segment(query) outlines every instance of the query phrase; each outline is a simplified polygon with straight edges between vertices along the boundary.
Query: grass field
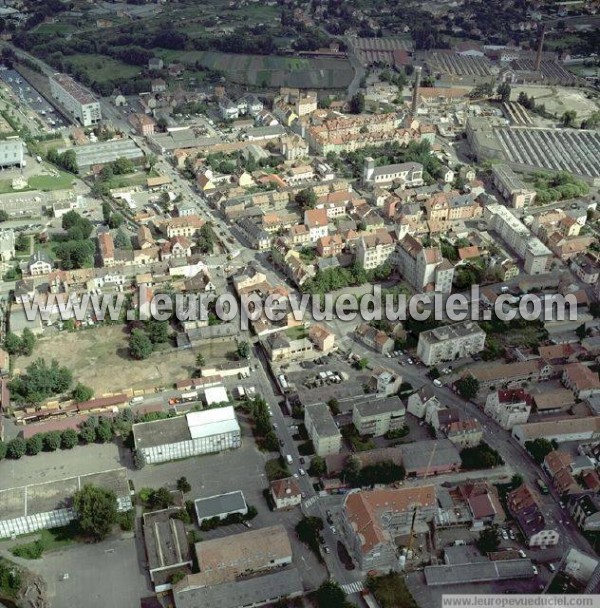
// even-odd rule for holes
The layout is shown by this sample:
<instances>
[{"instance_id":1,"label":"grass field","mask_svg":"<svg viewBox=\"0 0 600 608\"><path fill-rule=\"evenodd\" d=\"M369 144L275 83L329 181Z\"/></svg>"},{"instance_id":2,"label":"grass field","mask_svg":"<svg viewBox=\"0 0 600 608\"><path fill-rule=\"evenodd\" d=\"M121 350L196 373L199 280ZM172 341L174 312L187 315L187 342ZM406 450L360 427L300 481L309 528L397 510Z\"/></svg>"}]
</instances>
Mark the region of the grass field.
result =
<instances>
[{"instance_id":1,"label":"grass field","mask_svg":"<svg viewBox=\"0 0 600 608\"><path fill-rule=\"evenodd\" d=\"M93 388L97 396L130 388L140 389L171 385L177 380L191 377L197 367L195 361L198 351L194 349L178 350L167 345L144 361L132 361L128 355L128 333L123 325L107 325L71 332L64 331L50 336L40 338L31 357L19 357L15 366L22 371L32 362L40 357L50 360L56 358L73 372L74 379ZM236 348L230 343L203 346L202 352L208 361L219 363L227 362L226 354Z\"/></svg>"},{"instance_id":2,"label":"grass field","mask_svg":"<svg viewBox=\"0 0 600 608\"><path fill-rule=\"evenodd\" d=\"M132 78L136 76L140 73L140 67L129 65L109 57L84 54L66 56L66 61L70 62L78 68L83 70L95 81L102 82L119 78Z\"/></svg>"},{"instance_id":3,"label":"grass field","mask_svg":"<svg viewBox=\"0 0 600 608\"><path fill-rule=\"evenodd\" d=\"M48 191L63 190L70 188L75 177L67 173L61 172L57 177L46 175L39 175L28 178L28 187L18 191L23 192L34 190ZM0 180L0 194L18 192L12 189L12 180Z\"/></svg>"}]
</instances>

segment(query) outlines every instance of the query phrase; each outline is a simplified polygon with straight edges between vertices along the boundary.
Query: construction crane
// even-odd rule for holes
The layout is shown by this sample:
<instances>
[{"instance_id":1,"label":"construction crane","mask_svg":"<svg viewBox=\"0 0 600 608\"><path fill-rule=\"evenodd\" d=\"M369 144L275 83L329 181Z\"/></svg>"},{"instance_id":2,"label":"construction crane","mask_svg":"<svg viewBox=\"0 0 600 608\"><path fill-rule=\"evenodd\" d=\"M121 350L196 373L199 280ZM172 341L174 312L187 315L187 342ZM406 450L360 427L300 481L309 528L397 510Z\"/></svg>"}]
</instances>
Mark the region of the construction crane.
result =
<instances>
[{"instance_id":1,"label":"construction crane","mask_svg":"<svg viewBox=\"0 0 600 608\"><path fill-rule=\"evenodd\" d=\"M409 542L407 547L406 558L409 559L412 557L412 549L415 536L414 529L419 508L420 504L418 501L414 508L409 535L410 535ZM427 466L424 477L427 478L429 474L433 460L437 447L437 441L433 447ZM419 499L421 498L423 487L421 487L420 490Z\"/></svg>"}]
</instances>

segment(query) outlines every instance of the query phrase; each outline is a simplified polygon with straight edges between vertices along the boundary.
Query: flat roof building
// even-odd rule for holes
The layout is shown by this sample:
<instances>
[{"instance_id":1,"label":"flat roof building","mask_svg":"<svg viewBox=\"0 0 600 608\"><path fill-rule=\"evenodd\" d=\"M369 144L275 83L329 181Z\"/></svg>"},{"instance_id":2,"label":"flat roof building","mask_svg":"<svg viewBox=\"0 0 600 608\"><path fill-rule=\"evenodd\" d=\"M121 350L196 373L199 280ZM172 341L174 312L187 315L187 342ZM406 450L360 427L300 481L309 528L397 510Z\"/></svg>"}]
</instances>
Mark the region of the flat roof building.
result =
<instances>
[{"instance_id":1,"label":"flat roof building","mask_svg":"<svg viewBox=\"0 0 600 608\"><path fill-rule=\"evenodd\" d=\"M33 484L0 490L0 538L6 538L16 535L27 534L41 530L67 525L77 518L72 505L73 495L87 485L92 485L111 490L116 494L119 511L126 511L132 508L132 503L126 468L110 470L41 483Z\"/></svg>"},{"instance_id":2,"label":"flat roof building","mask_svg":"<svg viewBox=\"0 0 600 608\"><path fill-rule=\"evenodd\" d=\"M341 446L341 434L327 405L322 403L305 406L305 424L308 434L312 441L317 455L322 456L339 453Z\"/></svg>"},{"instance_id":3,"label":"flat roof building","mask_svg":"<svg viewBox=\"0 0 600 608\"><path fill-rule=\"evenodd\" d=\"M532 578L534 574L532 563L530 559L514 559L508 560L481 562L471 562L464 564L429 566L425 567L424 571L426 584L430 586L453 585L499 581L503 580Z\"/></svg>"},{"instance_id":4,"label":"flat roof building","mask_svg":"<svg viewBox=\"0 0 600 608\"><path fill-rule=\"evenodd\" d=\"M23 167L24 161L24 143L19 137L11 137L0 141L0 167L7 167L14 166Z\"/></svg>"},{"instance_id":5,"label":"flat roof building","mask_svg":"<svg viewBox=\"0 0 600 608\"><path fill-rule=\"evenodd\" d=\"M449 361L479 353L484 349L486 334L474 321L465 321L460 323L440 327L420 333L417 348L417 355L426 366L436 365L444 361Z\"/></svg>"},{"instance_id":6,"label":"flat roof building","mask_svg":"<svg viewBox=\"0 0 600 608\"><path fill-rule=\"evenodd\" d=\"M195 509L199 526L204 521L217 517L222 520L230 515L238 513L245 516L249 510L243 494L240 490L227 493L194 500Z\"/></svg>"},{"instance_id":7,"label":"flat roof building","mask_svg":"<svg viewBox=\"0 0 600 608\"><path fill-rule=\"evenodd\" d=\"M143 514L143 526L146 555L150 577L157 593L171 589L170 578L175 571L191 569L193 564L192 555L188 541L185 526L182 520L174 516L179 512L180 508L172 508Z\"/></svg>"},{"instance_id":8,"label":"flat roof building","mask_svg":"<svg viewBox=\"0 0 600 608\"><path fill-rule=\"evenodd\" d=\"M521 208L532 205L536 196L536 192L533 188L528 188L521 178L517 176L510 166L503 164L495 164L492 166L493 180L494 184L498 189L504 198L515 208Z\"/></svg>"},{"instance_id":9,"label":"flat roof building","mask_svg":"<svg viewBox=\"0 0 600 608\"><path fill-rule=\"evenodd\" d=\"M80 172L85 172L94 165L103 165L113 162L119 158L125 158L134 162L143 160L144 155L141 149L137 147L134 141L128 138L124 138L116 140L94 143L68 148L63 148L59 149L59 153L63 153L68 150L72 150L75 154L77 165Z\"/></svg>"},{"instance_id":10,"label":"flat roof building","mask_svg":"<svg viewBox=\"0 0 600 608\"><path fill-rule=\"evenodd\" d=\"M369 435L380 436L385 434L389 431L400 429L404 425L405 415L405 407L400 398L395 396L385 398L359 402L353 406L352 421L357 430L360 435Z\"/></svg>"},{"instance_id":11,"label":"flat roof building","mask_svg":"<svg viewBox=\"0 0 600 608\"><path fill-rule=\"evenodd\" d=\"M144 456L147 463L157 463L197 455L211 453L241 447L241 430L236 418L233 406L228 406L190 413L185 416L171 418L149 422L133 424L133 433L135 449L140 451Z\"/></svg>"},{"instance_id":12,"label":"flat roof building","mask_svg":"<svg viewBox=\"0 0 600 608\"><path fill-rule=\"evenodd\" d=\"M90 126L98 124L102 119L100 104L89 91L66 74L57 73L50 77L50 89L53 96L82 126Z\"/></svg>"}]
</instances>

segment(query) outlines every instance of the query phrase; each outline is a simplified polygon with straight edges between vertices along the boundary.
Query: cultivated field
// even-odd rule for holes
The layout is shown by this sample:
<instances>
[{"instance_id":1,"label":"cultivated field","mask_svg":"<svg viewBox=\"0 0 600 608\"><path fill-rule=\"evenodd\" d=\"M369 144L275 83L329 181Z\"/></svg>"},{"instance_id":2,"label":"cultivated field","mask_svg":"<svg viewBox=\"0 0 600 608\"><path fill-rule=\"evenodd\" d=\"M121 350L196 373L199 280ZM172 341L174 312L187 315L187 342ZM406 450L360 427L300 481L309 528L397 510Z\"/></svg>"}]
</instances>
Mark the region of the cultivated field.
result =
<instances>
[{"instance_id":1,"label":"cultivated field","mask_svg":"<svg viewBox=\"0 0 600 608\"><path fill-rule=\"evenodd\" d=\"M139 389L173 385L176 380L190 378L196 368L195 361L199 349L179 350L165 345L146 360L142 361L134 361L128 358L128 335L123 325L112 325L71 332L63 332L39 339L32 357L17 359L17 366L21 371L32 361L40 357L50 361L53 357L73 372L74 380L81 382L93 388L97 396L130 388ZM235 350L235 343L215 344L202 349L205 359L213 363L225 363L227 352Z\"/></svg>"}]
</instances>

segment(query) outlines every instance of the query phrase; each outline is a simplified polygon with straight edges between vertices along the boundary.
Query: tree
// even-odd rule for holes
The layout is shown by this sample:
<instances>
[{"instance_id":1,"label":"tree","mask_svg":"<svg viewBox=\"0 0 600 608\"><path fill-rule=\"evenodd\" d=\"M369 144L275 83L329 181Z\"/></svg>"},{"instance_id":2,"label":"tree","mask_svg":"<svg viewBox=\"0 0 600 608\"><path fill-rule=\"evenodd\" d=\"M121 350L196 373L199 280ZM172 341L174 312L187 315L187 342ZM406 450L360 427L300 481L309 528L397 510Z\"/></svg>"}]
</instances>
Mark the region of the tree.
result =
<instances>
[{"instance_id":1,"label":"tree","mask_svg":"<svg viewBox=\"0 0 600 608\"><path fill-rule=\"evenodd\" d=\"M357 362L356 366L359 370L363 370L368 367L369 363L369 360L366 358L362 358Z\"/></svg>"},{"instance_id":2,"label":"tree","mask_svg":"<svg viewBox=\"0 0 600 608\"><path fill-rule=\"evenodd\" d=\"M238 343L237 348L237 354L239 358L240 359L245 359L249 358L250 350L250 348L249 343L245 341L242 341Z\"/></svg>"},{"instance_id":3,"label":"tree","mask_svg":"<svg viewBox=\"0 0 600 608\"><path fill-rule=\"evenodd\" d=\"M533 458L538 464L542 464L545 458L553 449L551 442L544 438L538 438L533 441L529 441L525 442L525 446L526 450L530 453Z\"/></svg>"},{"instance_id":4,"label":"tree","mask_svg":"<svg viewBox=\"0 0 600 608\"><path fill-rule=\"evenodd\" d=\"M513 474L512 478L511 479L511 484L515 487L519 487L523 482L523 476L519 474Z\"/></svg>"},{"instance_id":5,"label":"tree","mask_svg":"<svg viewBox=\"0 0 600 608\"><path fill-rule=\"evenodd\" d=\"M24 328L21 338L21 353L25 356L30 356L33 352L36 341L36 337L32 331L28 328Z\"/></svg>"},{"instance_id":6,"label":"tree","mask_svg":"<svg viewBox=\"0 0 600 608\"><path fill-rule=\"evenodd\" d=\"M61 449L71 449L78 445L79 438L77 432L73 429L65 429L61 435Z\"/></svg>"},{"instance_id":7,"label":"tree","mask_svg":"<svg viewBox=\"0 0 600 608\"><path fill-rule=\"evenodd\" d=\"M76 156L74 150L66 150L63 154L59 155L57 160L59 165L60 166L67 171L75 174L78 173L78 168Z\"/></svg>"},{"instance_id":8,"label":"tree","mask_svg":"<svg viewBox=\"0 0 600 608\"><path fill-rule=\"evenodd\" d=\"M336 398L332 398L327 402L327 406L328 406L332 414L332 415L336 415L340 413L339 402Z\"/></svg>"},{"instance_id":9,"label":"tree","mask_svg":"<svg viewBox=\"0 0 600 608\"><path fill-rule=\"evenodd\" d=\"M138 450L135 450L133 454L133 462L135 470L139 470L143 469L146 463L145 457L142 451Z\"/></svg>"},{"instance_id":10,"label":"tree","mask_svg":"<svg viewBox=\"0 0 600 608\"><path fill-rule=\"evenodd\" d=\"M73 498L73 505L78 517L80 527L84 533L96 541L100 541L108 536L117 520L118 513L117 506L117 498L113 491L91 485L85 485L84 488L76 492Z\"/></svg>"},{"instance_id":11,"label":"tree","mask_svg":"<svg viewBox=\"0 0 600 608\"><path fill-rule=\"evenodd\" d=\"M349 104L350 108L350 112L354 114L360 114L364 111L365 107L365 98L363 93L357 92L351 99Z\"/></svg>"},{"instance_id":12,"label":"tree","mask_svg":"<svg viewBox=\"0 0 600 608\"><path fill-rule=\"evenodd\" d=\"M87 444L92 443L96 440L96 427L98 423L98 419L94 417L90 418L80 425L80 429L79 436L83 443Z\"/></svg>"},{"instance_id":13,"label":"tree","mask_svg":"<svg viewBox=\"0 0 600 608\"><path fill-rule=\"evenodd\" d=\"M185 476L183 476L177 480L177 489L183 493L189 493L191 490L191 486Z\"/></svg>"},{"instance_id":14,"label":"tree","mask_svg":"<svg viewBox=\"0 0 600 608\"><path fill-rule=\"evenodd\" d=\"M65 392L72 383L72 374L68 368L60 366L56 360L53 360L49 366L44 359L40 358L29 365L23 375L13 378L9 385L11 391L11 395L15 401L22 403L38 403L49 397Z\"/></svg>"},{"instance_id":15,"label":"tree","mask_svg":"<svg viewBox=\"0 0 600 608\"><path fill-rule=\"evenodd\" d=\"M204 366L205 364L205 358L203 354L202 353L198 353L196 357L196 365L200 368Z\"/></svg>"},{"instance_id":16,"label":"tree","mask_svg":"<svg viewBox=\"0 0 600 608\"><path fill-rule=\"evenodd\" d=\"M112 164L112 169L115 175L123 175L132 173L135 169L132 161L128 159L123 157L118 157Z\"/></svg>"},{"instance_id":17,"label":"tree","mask_svg":"<svg viewBox=\"0 0 600 608\"><path fill-rule=\"evenodd\" d=\"M477 540L476 544L481 553L485 555L497 550L500 544L500 538L497 526L492 526L481 531Z\"/></svg>"},{"instance_id":18,"label":"tree","mask_svg":"<svg viewBox=\"0 0 600 608\"><path fill-rule=\"evenodd\" d=\"M174 496L166 487L162 487L157 490L152 492L149 498L149 505L151 508L156 510L165 509L174 504Z\"/></svg>"},{"instance_id":19,"label":"tree","mask_svg":"<svg viewBox=\"0 0 600 608\"><path fill-rule=\"evenodd\" d=\"M97 425L95 429L95 440L99 443L106 443L112 440L114 434L114 430L110 420L104 417L99 417Z\"/></svg>"},{"instance_id":20,"label":"tree","mask_svg":"<svg viewBox=\"0 0 600 608\"><path fill-rule=\"evenodd\" d=\"M94 395L94 392L92 388L81 383L77 383L75 387L72 392L72 399L78 403L86 402L92 399Z\"/></svg>"},{"instance_id":21,"label":"tree","mask_svg":"<svg viewBox=\"0 0 600 608\"><path fill-rule=\"evenodd\" d=\"M118 213L114 213L110 215L109 222L108 221L109 228L114 229L120 228L124 221L124 218L122 214Z\"/></svg>"},{"instance_id":22,"label":"tree","mask_svg":"<svg viewBox=\"0 0 600 608\"><path fill-rule=\"evenodd\" d=\"M511 88L510 83L506 82L499 85L497 89L497 93L502 103L506 103L510 101L511 92Z\"/></svg>"},{"instance_id":23,"label":"tree","mask_svg":"<svg viewBox=\"0 0 600 608\"><path fill-rule=\"evenodd\" d=\"M577 116L577 112L574 110L566 110L563 114L560 120L561 125L565 128L575 128L575 123Z\"/></svg>"},{"instance_id":24,"label":"tree","mask_svg":"<svg viewBox=\"0 0 600 608\"><path fill-rule=\"evenodd\" d=\"M152 171L156 164L158 160L157 156L153 153L149 153L146 157L146 164L148 168L149 171Z\"/></svg>"},{"instance_id":25,"label":"tree","mask_svg":"<svg viewBox=\"0 0 600 608\"><path fill-rule=\"evenodd\" d=\"M466 400L470 400L474 398L479 390L479 381L475 378L471 376L466 376L456 381L455 386L457 391L462 398Z\"/></svg>"},{"instance_id":26,"label":"tree","mask_svg":"<svg viewBox=\"0 0 600 608\"><path fill-rule=\"evenodd\" d=\"M16 251L23 252L29 249L30 245L30 239L23 233L19 233L15 241L15 247Z\"/></svg>"},{"instance_id":27,"label":"tree","mask_svg":"<svg viewBox=\"0 0 600 608\"><path fill-rule=\"evenodd\" d=\"M311 458L309 470L310 475L317 477L323 476L326 472L326 464L324 458L320 456L316 455Z\"/></svg>"},{"instance_id":28,"label":"tree","mask_svg":"<svg viewBox=\"0 0 600 608\"><path fill-rule=\"evenodd\" d=\"M53 452L59 449L61 445L61 433L58 431L51 431L44 434L43 439L43 446L45 451Z\"/></svg>"},{"instance_id":29,"label":"tree","mask_svg":"<svg viewBox=\"0 0 600 608\"><path fill-rule=\"evenodd\" d=\"M4 222L8 220L9 219L9 215L4 209L0 210L0 222Z\"/></svg>"},{"instance_id":30,"label":"tree","mask_svg":"<svg viewBox=\"0 0 600 608\"><path fill-rule=\"evenodd\" d=\"M345 593L335 581L325 581L316 592L316 597L319 608L344 608L347 606Z\"/></svg>"},{"instance_id":31,"label":"tree","mask_svg":"<svg viewBox=\"0 0 600 608\"><path fill-rule=\"evenodd\" d=\"M6 445L6 457L12 459L20 459L26 452L26 440L20 437L18 437L9 441Z\"/></svg>"},{"instance_id":32,"label":"tree","mask_svg":"<svg viewBox=\"0 0 600 608\"><path fill-rule=\"evenodd\" d=\"M112 211L111 207L109 203L105 201L105 202L102 203L102 209L103 219L106 224L108 224ZM108 166L106 166L103 170L104 172L104 169L108 168ZM112 169L111 172L112 174Z\"/></svg>"},{"instance_id":33,"label":"tree","mask_svg":"<svg viewBox=\"0 0 600 608\"><path fill-rule=\"evenodd\" d=\"M581 324L581 325L577 327L575 332L578 338L581 340L585 339L587 335L587 332L585 324Z\"/></svg>"},{"instance_id":34,"label":"tree","mask_svg":"<svg viewBox=\"0 0 600 608\"><path fill-rule=\"evenodd\" d=\"M4 348L10 355L15 355L21 353L21 347L22 343L20 338L15 334L11 332L6 333Z\"/></svg>"},{"instance_id":35,"label":"tree","mask_svg":"<svg viewBox=\"0 0 600 608\"><path fill-rule=\"evenodd\" d=\"M131 246L131 239L123 229L120 227L115 236L114 241L115 247L122 249L129 249Z\"/></svg>"},{"instance_id":36,"label":"tree","mask_svg":"<svg viewBox=\"0 0 600 608\"><path fill-rule=\"evenodd\" d=\"M7 444L0 440L0 461L6 458L7 452Z\"/></svg>"},{"instance_id":37,"label":"tree","mask_svg":"<svg viewBox=\"0 0 600 608\"><path fill-rule=\"evenodd\" d=\"M26 451L27 455L35 455L42 451L43 447L43 433L38 433L26 439Z\"/></svg>"},{"instance_id":38,"label":"tree","mask_svg":"<svg viewBox=\"0 0 600 608\"><path fill-rule=\"evenodd\" d=\"M296 195L294 201L298 204L301 209L305 210L309 210L314 208L316 204L317 200L316 194L312 188L307 188L299 191Z\"/></svg>"},{"instance_id":39,"label":"tree","mask_svg":"<svg viewBox=\"0 0 600 608\"><path fill-rule=\"evenodd\" d=\"M169 338L169 325L168 321L159 321L151 318L146 324L146 333L152 344L166 343Z\"/></svg>"},{"instance_id":40,"label":"tree","mask_svg":"<svg viewBox=\"0 0 600 608\"><path fill-rule=\"evenodd\" d=\"M129 341L129 353L132 358L138 360L143 360L148 358L151 354L153 350L152 342L145 332L140 329L134 329L131 333Z\"/></svg>"}]
</instances>

